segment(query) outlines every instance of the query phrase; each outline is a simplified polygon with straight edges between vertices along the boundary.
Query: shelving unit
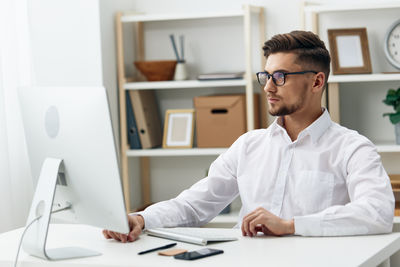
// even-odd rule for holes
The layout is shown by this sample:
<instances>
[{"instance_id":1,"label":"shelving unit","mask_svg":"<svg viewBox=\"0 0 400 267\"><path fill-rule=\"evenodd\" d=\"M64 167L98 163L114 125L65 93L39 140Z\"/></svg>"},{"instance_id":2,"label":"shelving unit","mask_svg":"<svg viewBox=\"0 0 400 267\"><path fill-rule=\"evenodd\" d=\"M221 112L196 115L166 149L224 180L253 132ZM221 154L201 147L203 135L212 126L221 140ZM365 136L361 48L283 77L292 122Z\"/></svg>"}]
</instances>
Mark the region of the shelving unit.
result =
<instances>
[{"instance_id":1,"label":"shelving unit","mask_svg":"<svg viewBox=\"0 0 400 267\"><path fill-rule=\"evenodd\" d=\"M321 5L309 4L305 1L303 8L304 19L303 24L303 28L314 32L315 33L320 34L319 29L319 18L320 14L325 13L346 12L355 11L378 10L400 8L400 2L361 3L348 5L339 4ZM331 116L334 121L340 123L339 92L340 83L352 83L392 81L400 81L400 74L394 73L375 73L371 74L341 75L330 75L328 82L328 89L326 93L328 94L328 105ZM390 148L386 146L381 146L379 150L382 152L394 152L397 148L390 146ZM324 43L329 43L326 39ZM386 151L386 149L390 149L390 151ZM332 26L336 28L336 25Z\"/></svg>"},{"instance_id":2,"label":"shelving unit","mask_svg":"<svg viewBox=\"0 0 400 267\"><path fill-rule=\"evenodd\" d=\"M304 29L312 31L320 35L321 37L320 24L320 14L328 14L331 15L340 12L355 12L382 11L389 12L393 9L400 9L400 2L383 2L369 3L367 2L363 3L345 5L341 4L319 5L308 5L305 3L303 12L304 16ZM328 94L328 101L327 105L333 120L339 123L341 118L340 109L340 100L339 89L340 85L348 83L357 84L377 82L400 81L400 73L371 73L373 74L339 75L330 75L328 82L328 88L326 93ZM400 153L400 145L397 145L391 142L381 142L378 140L374 140L378 153L391 153L390 157L396 156L395 153ZM397 217L400 213L396 204L396 209L395 214ZM374 19L369 16L364 19L367 21ZM337 28L341 26L335 24L331 28ZM399 175L391 175L391 177L396 177ZM324 40L326 44L328 44L328 40ZM396 188L395 193L400 192ZM379 60L386 60L383 58L379 58ZM360 26L351 26L348 28ZM375 38L378 36L371 35ZM371 15L373 13L367 13Z\"/></svg>"},{"instance_id":3,"label":"shelving unit","mask_svg":"<svg viewBox=\"0 0 400 267\"><path fill-rule=\"evenodd\" d=\"M118 72L119 99L120 111L121 161L123 185L127 211L131 211L130 202L128 157L140 157L142 201L144 205L150 203L150 161L149 157L192 156L217 156L225 151L227 148L214 148L172 149L152 149L130 150L127 141L126 108L125 90L164 90L175 89L190 90L198 88L210 88L241 87L245 88L246 94L246 102L247 130L254 130L253 97L253 78L255 71L252 70L252 38L251 19L254 14L258 15L260 41L265 40L265 32L264 9L256 6L244 5L242 10L210 13L174 14L145 14L121 12L116 15L116 28ZM135 43L135 59L140 60L144 60L144 44L143 23L159 21L158 22L182 20L222 18L227 18L234 17L242 18L244 27L245 69L244 79L232 80L206 81L189 80L184 81L140 82L142 81L131 82L125 75L123 38L123 23L133 23L136 30ZM262 105L261 121L267 124L267 114L266 105ZM264 58L260 53L261 64L265 64Z\"/></svg>"}]
</instances>

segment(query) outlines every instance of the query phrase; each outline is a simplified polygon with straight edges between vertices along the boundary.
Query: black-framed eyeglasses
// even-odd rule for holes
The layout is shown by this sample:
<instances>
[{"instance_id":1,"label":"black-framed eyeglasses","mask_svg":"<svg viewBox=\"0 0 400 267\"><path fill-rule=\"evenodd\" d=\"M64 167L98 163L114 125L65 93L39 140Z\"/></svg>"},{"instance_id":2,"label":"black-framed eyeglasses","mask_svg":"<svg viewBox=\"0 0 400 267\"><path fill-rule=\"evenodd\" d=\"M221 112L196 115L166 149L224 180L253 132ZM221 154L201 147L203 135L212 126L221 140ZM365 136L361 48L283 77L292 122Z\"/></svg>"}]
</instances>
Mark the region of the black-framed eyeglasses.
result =
<instances>
[{"instance_id":1,"label":"black-framed eyeglasses","mask_svg":"<svg viewBox=\"0 0 400 267\"><path fill-rule=\"evenodd\" d=\"M265 86L268 80L272 77L273 83L277 86L281 86L285 84L286 76L287 75L296 75L301 74L312 73L317 74L318 72L311 70L305 70L307 71L295 72L287 72L277 71L271 74L268 73L264 71L265 72L259 72L255 75L257 75L257 79L258 81L261 86Z\"/></svg>"}]
</instances>

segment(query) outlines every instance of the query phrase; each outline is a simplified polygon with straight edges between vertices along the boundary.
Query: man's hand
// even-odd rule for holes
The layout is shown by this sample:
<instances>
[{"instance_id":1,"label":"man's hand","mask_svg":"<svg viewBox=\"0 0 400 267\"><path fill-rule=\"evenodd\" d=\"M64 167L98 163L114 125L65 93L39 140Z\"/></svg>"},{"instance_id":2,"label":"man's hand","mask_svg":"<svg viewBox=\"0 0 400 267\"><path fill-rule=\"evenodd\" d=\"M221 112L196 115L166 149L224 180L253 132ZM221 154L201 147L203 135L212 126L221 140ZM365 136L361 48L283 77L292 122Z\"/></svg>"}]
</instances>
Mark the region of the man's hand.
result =
<instances>
[{"instance_id":1,"label":"man's hand","mask_svg":"<svg viewBox=\"0 0 400 267\"><path fill-rule=\"evenodd\" d=\"M103 234L106 239L110 239L112 238L118 241L120 241L124 243L128 242L132 242L136 240L139 236L141 234L142 230L144 227L144 220L142 216L138 215L128 215L128 219L130 230L129 234L128 235L111 231L107 230L103 230Z\"/></svg>"},{"instance_id":2,"label":"man's hand","mask_svg":"<svg viewBox=\"0 0 400 267\"><path fill-rule=\"evenodd\" d=\"M241 228L243 236L256 236L258 232L262 232L266 235L271 235L278 236L290 234L294 234L295 231L294 227L294 223L293 219L291 220L284 220L276 216L263 208L260 207L255 210L244 217Z\"/></svg>"}]
</instances>

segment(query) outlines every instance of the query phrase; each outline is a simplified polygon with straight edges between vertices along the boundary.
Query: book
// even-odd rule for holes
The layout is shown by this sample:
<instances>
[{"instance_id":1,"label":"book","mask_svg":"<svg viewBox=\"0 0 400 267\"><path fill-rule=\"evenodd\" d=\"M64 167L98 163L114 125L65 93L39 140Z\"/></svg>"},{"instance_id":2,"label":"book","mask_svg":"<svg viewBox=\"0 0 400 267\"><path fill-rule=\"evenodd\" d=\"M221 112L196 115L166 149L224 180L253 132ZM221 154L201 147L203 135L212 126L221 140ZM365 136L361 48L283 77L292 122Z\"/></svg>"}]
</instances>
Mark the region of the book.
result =
<instances>
[{"instance_id":1,"label":"book","mask_svg":"<svg viewBox=\"0 0 400 267\"><path fill-rule=\"evenodd\" d=\"M154 148L162 145L162 133L161 120L160 118L154 90L131 90L129 93L135 117L140 140L143 149Z\"/></svg>"},{"instance_id":2,"label":"book","mask_svg":"<svg viewBox=\"0 0 400 267\"><path fill-rule=\"evenodd\" d=\"M136 120L134 114L132 105L128 90L127 92L126 90L126 103L127 123L127 129L128 133L127 134L128 138L128 142L130 146L131 149L141 149L142 147L140 141L139 133L137 127Z\"/></svg>"},{"instance_id":3,"label":"book","mask_svg":"<svg viewBox=\"0 0 400 267\"><path fill-rule=\"evenodd\" d=\"M197 79L200 80L215 80L234 79L242 79L244 75L244 72L222 72L220 73L212 73L202 74L198 75Z\"/></svg>"}]
</instances>

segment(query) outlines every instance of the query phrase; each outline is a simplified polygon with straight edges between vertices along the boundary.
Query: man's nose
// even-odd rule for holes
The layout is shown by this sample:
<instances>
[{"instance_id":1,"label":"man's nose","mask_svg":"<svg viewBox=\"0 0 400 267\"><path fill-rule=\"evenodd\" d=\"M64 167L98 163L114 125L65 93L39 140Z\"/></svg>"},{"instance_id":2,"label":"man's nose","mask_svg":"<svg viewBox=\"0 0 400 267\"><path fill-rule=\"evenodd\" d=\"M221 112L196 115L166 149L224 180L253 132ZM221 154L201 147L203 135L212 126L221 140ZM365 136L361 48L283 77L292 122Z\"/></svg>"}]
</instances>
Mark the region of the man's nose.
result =
<instances>
[{"instance_id":1,"label":"man's nose","mask_svg":"<svg viewBox=\"0 0 400 267\"><path fill-rule=\"evenodd\" d=\"M267 79L266 83L264 87L264 91L267 93L270 92L275 92L277 91L277 87L273 81L272 77L268 79Z\"/></svg>"}]
</instances>

